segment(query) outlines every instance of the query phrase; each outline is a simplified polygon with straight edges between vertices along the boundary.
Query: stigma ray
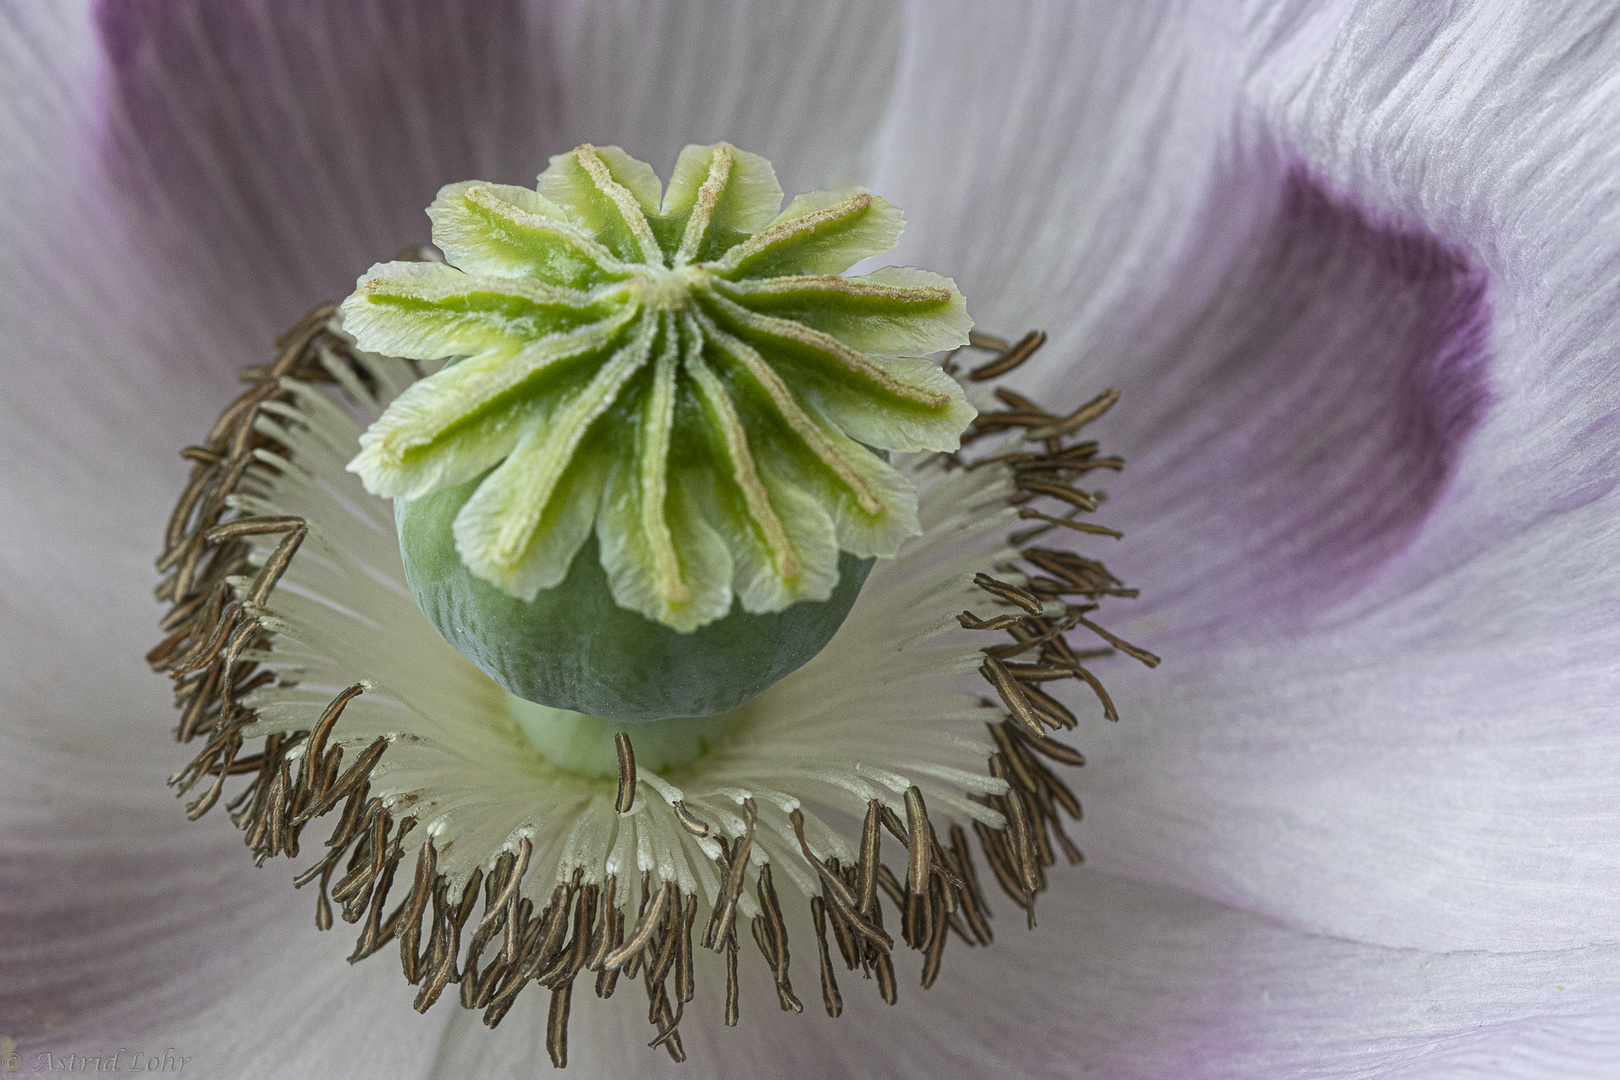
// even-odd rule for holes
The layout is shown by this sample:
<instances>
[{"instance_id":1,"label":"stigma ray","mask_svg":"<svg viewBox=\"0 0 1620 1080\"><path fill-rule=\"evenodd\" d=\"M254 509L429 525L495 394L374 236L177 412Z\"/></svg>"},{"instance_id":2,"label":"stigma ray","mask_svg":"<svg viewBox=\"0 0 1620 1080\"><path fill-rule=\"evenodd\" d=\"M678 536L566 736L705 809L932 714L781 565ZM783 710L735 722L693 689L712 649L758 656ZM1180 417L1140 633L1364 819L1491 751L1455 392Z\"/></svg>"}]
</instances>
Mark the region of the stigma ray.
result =
<instances>
[{"instance_id":1,"label":"stigma ray","mask_svg":"<svg viewBox=\"0 0 1620 1080\"><path fill-rule=\"evenodd\" d=\"M726 618L735 601L751 616L782 612L803 600L827 601L840 579L840 553L890 557L917 529L910 486L871 451L952 451L974 414L961 386L923 357L965 343L972 320L951 280L913 268L889 267L855 279L840 276L854 263L893 248L903 223L896 208L869 192L811 193L780 210L782 190L768 161L724 143L683 149L666 192L651 168L614 147L583 145L553 158L533 189L479 182L446 185L428 210L442 260L399 259L371 267L341 307L347 330L367 351L445 365L392 401L364 434L349 467L374 495L417 501L468 483L476 489L454 511L455 553L471 574L523 603L560 584L591 533L615 604L685 634ZM626 482L640 487L636 519L593 520L592 509L621 499ZM813 528L785 527L784 516L812 519Z\"/></svg>"}]
</instances>

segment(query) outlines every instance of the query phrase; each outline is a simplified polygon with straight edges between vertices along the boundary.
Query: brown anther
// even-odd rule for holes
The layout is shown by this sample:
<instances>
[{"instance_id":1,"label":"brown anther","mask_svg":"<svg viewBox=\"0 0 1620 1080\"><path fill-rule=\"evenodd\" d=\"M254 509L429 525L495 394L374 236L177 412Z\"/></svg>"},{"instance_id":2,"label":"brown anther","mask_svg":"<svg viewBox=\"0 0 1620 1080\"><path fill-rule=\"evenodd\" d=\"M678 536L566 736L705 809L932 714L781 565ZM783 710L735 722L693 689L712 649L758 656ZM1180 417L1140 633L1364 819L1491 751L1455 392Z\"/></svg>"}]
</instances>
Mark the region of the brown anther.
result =
<instances>
[{"instance_id":1,"label":"brown anther","mask_svg":"<svg viewBox=\"0 0 1620 1080\"><path fill-rule=\"evenodd\" d=\"M709 824L691 814L685 805L684 801L678 800L671 805L677 820L686 831L699 838L705 838L710 834L711 828Z\"/></svg>"},{"instance_id":2,"label":"brown anther","mask_svg":"<svg viewBox=\"0 0 1620 1080\"><path fill-rule=\"evenodd\" d=\"M1088 619L1080 617L1077 621L1114 647L1138 660L1150 668L1156 667L1161 661L1157 655L1135 646L1111 633Z\"/></svg>"},{"instance_id":3,"label":"brown anther","mask_svg":"<svg viewBox=\"0 0 1620 1080\"><path fill-rule=\"evenodd\" d=\"M914 929L912 940L914 944L927 942L933 935L935 927L928 901L933 876L931 831L922 794L919 788L912 785L905 794L909 838L905 912L906 920Z\"/></svg>"},{"instance_id":4,"label":"brown anther","mask_svg":"<svg viewBox=\"0 0 1620 1080\"><path fill-rule=\"evenodd\" d=\"M875 958L873 965L879 985L880 995L885 1003L892 1006L898 1001L897 983L892 961L888 954L884 953Z\"/></svg>"},{"instance_id":5,"label":"brown anther","mask_svg":"<svg viewBox=\"0 0 1620 1080\"><path fill-rule=\"evenodd\" d=\"M725 948L727 984L726 988L724 1020L727 1026L736 1026L740 1017L740 990L738 976L738 951L734 941L728 939Z\"/></svg>"},{"instance_id":6,"label":"brown anther","mask_svg":"<svg viewBox=\"0 0 1620 1080\"><path fill-rule=\"evenodd\" d=\"M959 825L952 824L950 831L955 867L964 883L961 893L963 915L968 925L981 945L990 945L993 938L988 923L989 912L980 889L965 833Z\"/></svg>"},{"instance_id":7,"label":"brown anther","mask_svg":"<svg viewBox=\"0 0 1620 1080\"><path fill-rule=\"evenodd\" d=\"M859 899L844 880L816 858L808 846L804 834L804 818L801 810L795 809L790 816L801 851L805 858L818 872L824 886L824 894L858 935L885 952L892 950L892 939L882 929L857 910Z\"/></svg>"},{"instance_id":8,"label":"brown anther","mask_svg":"<svg viewBox=\"0 0 1620 1080\"><path fill-rule=\"evenodd\" d=\"M608 875L603 885L602 900L603 917L585 964L587 970L603 971L607 956L622 943L615 931L614 926L622 927L622 918L614 918L619 915L617 904L617 875Z\"/></svg>"},{"instance_id":9,"label":"brown anther","mask_svg":"<svg viewBox=\"0 0 1620 1080\"><path fill-rule=\"evenodd\" d=\"M301 815L305 819L322 816L366 779L388 745L388 736L378 736L360 757L326 793Z\"/></svg>"},{"instance_id":10,"label":"brown anther","mask_svg":"<svg viewBox=\"0 0 1620 1080\"><path fill-rule=\"evenodd\" d=\"M928 915L927 932L924 936L924 963L921 975L921 984L924 989L930 988L937 978L942 964L944 947L948 939L949 926L944 903L944 886L936 880L924 904Z\"/></svg>"},{"instance_id":11,"label":"brown anther","mask_svg":"<svg viewBox=\"0 0 1620 1080\"><path fill-rule=\"evenodd\" d=\"M821 984L824 1006L829 1017L836 1018L842 1014L842 998L837 985L827 941L827 916L825 904L820 896L811 898L812 915L818 940Z\"/></svg>"},{"instance_id":12,"label":"brown anther","mask_svg":"<svg viewBox=\"0 0 1620 1080\"><path fill-rule=\"evenodd\" d=\"M563 1069L567 1064L567 1030L571 1006L572 983L570 982L552 990L546 1033L546 1047L554 1068Z\"/></svg>"},{"instance_id":13,"label":"brown anther","mask_svg":"<svg viewBox=\"0 0 1620 1080\"><path fill-rule=\"evenodd\" d=\"M1059 701L1028 680L1019 679L1019 684L1024 697L1039 714L1045 723L1056 728L1070 729L1077 725L1077 719L1070 710Z\"/></svg>"},{"instance_id":14,"label":"brown anther","mask_svg":"<svg viewBox=\"0 0 1620 1080\"><path fill-rule=\"evenodd\" d=\"M989 655L981 666L980 671L996 690L998 695L1013 717L1026 732L1036 737L1044 737L1044 732L1039 714L1029 700L1022 685L1015 679L998 658Z\"/></svg>"},{"instance_id":15,"label":"brown anther","mask_svg":"<svg viewBox=\"0 0 1620 1080\"><path fill-rule=\"evenodd\" d=\"M483 931L486 926L493 926L498 917L504 917L508 912L508 908L517 895L521 880L526 872L533 850L532 840L526 836L521 839L512 868L506 878L505 884L497 898L492 901L485 901L488 912L480 922L477 932Z\"/></svg>"},{"instance_id":16,"label":"brown anther","mask_svg":"<svg viewBox=\"0 0 1620 1080\"><path fill-rule=\"evenodd\" d=\"M320 798L326 794L316 789L316 784L319 779L319 768L322 764L327 741L333 728L343 713L349 702L363 693L362 683L354 683L339 694L328 706L312 731L306 744L301 767L300 787L311 797ZM299 807L300 812L305 808Z\"/></svg>"},{"instance_id":17,"label":"brown anther","mask_svg":"<svg viewBox=\"0 0 1620 1080\"><path fill-rule=\"evenodd\" d=\"M794 993L788 976L789 960L788 935L772 880L770 864L761 865L758 877L757 892L762 911L762 918L755 920L756 928L763 922L770 948L766 950L777 988L782 1011L803 1012L803 1006Z\"/></svg>"},{"instance_id":18,"label":"brown anther","mask_svg":"<svg viewBox=\"0 0 1620 1080\"><path fill-rule=\"evenodd\" d=\"M695 983L692 932L698 908L698 898L694 895L688 898L681 921L680 934L675 964L677 995L678 1001L683 1004L692 1001L695 995Z\"/></svg>"},{"instance_id":19,"label":"brown anther","mask_svg":"<svg viewBox=\"0 0 1620 1080\"><path fill-rule=\"evenodd\" d=\"M999 631L1009 629L1016 625L1022 617L1008 614L997 615L988 620L980 619L971 612L965 611L957 615L957 620L963 628L971 630Z\"/></svg>"},{"instance_id":20,"label":"brown anther","mask_svg":"<svg viewBox=\"0 0 1620 1080\"><path fill-rule=\"evenodd\" d=\"M971 370L968 375L969 381L983 381L1007 374L1027 361L1045 342L1046 334L1041 331L1030 331L1016 343L1003 349L998 357L987 363Z\"/></svg>"},{"instance_id":21,"label":"brown anther","mask_svg":"<svg viewBox=\"0 0 1620 1080\"><path fill-rule=\"evenodd\" d=\"M881 838L880 827L881 805L877 799L869 800L867 813L863 824L858 875L858 894L854 908L863 917L869 917L875 908L877 867L879 863Z\"/></svg>"},{"instance_id":22,"label":"brown anther","mask_svg":"<svg viewBox=\"0 0 1620 1080\"><path fill-rule=\"evenodd\" d=\"M639 955L652 939L665 906L674 890L674 882L664 881L651 901L647 910L643 913L629 939L622 945L608 954L604 961L604 967L610 969L623 967L632 957Z\"/></svg>"},{"instance_id":23,"label":"brown anther","mask_svg":"<svg viewBox=\"0 0 1620 1080\"><path fill-rule=\"evenodd\" d=\"M1110 388L1068 415L1046 425L1032 429L1026 433L1026 438L1033 441L1062 437L1071 434L1105 414L1119 399L1120 395L1117 389Z\"/></svg>"},{"instance_id":24,"label":"brown anther","mask_svg":"<svg viewBox=\"0 0 1620 1080\"><path fill-rule=\"evenodd\" d=\"M620 732L615 734L614 739L618 771L618 785L615 809L621 814L629 813L634 804L637 782L635 756L628 734Z\"/></svg>"},{"instance_id":25,"label":"brown anther","mask_svg":"<svg viewBox=\"0 0 1620 1080\"><path fill-rule=\"evenodd\" d=\"M1040 615L1043 610L1042 601L1022 588L999 580L981 572L975 575L972 583L1007 603L1017 606L1030 615Z\"/></svg>"},{"instance_id":26,"label":"brown anther","mask_svg":"<svg viewBox=\"0 0 1620 1080\"><path fill-rule=\"evenodd\" d=\"M1029 495L1043 495L1058 499L1084 511L1095 511L1099 504L1094 496L1065 484L1033 476L1019 478L1017 486L1021 491Z\"/></svg>"}]
</instances>

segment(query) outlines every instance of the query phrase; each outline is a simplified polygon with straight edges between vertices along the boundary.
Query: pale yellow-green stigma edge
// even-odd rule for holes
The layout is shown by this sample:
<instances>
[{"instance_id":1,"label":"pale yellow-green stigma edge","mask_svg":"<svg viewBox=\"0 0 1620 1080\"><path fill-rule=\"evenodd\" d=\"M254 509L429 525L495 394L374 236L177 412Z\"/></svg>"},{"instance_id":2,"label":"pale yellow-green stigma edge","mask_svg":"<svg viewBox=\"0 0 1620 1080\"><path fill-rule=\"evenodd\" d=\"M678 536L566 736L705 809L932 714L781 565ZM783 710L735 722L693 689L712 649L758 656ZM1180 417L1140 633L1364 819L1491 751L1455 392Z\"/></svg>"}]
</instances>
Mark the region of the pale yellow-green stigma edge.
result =
<instances>
[{"instance_id":1,"label":"pale yellow-green stigma edge","mask_svg":"<svg viewBox=\"0 0 1620 1080\"><path fill-rule=\"evenodd\" d=\"M364 434L350 467L373 494L411 501L482 477L453 516L454 548L471 573L521 601L558 586L592 533L614 602L682 633L715 622L734 608L762 614L830 597L839 580L839 551L886 558L919 529L914 486L874 451L952 451L975 413L958 384L923 356L966 344L971 321L953 281L921 270L892 266L853 278L840 273L895 246L903 224L899 211L874 194L856 190L801 195L779 212L783 194L769 161L723 143L683 149L666 191L650 167L614 147L582 146L553 158L534 189L474 181L446 185L430 208L434 241L448 262L394 262L373 266L341 308L344 328L367 351L422 361L452 358L452 363L407 389Z\"/></svg>"}]
</instances>

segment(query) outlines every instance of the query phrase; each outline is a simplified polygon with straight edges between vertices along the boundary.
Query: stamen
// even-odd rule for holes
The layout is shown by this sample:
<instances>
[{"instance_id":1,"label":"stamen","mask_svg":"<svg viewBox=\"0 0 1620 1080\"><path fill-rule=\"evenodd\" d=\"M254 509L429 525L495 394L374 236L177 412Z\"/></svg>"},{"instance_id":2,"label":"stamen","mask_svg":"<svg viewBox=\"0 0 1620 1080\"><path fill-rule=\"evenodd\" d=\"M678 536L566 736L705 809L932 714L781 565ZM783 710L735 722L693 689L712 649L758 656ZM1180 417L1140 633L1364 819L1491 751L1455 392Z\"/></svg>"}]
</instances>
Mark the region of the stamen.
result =
<instances>
[{"instance_id":1,"label":"stamen","mask_svg":"<svg viewBox=\"0 0 1620 1080\"><path fill-rule=\"evenodd\" d=\"M829 671L809 694L787 686L706 727L694 760L645 744L638 772L634 728L613 731L614 765L566 770L525 743L501 693L428 630L431 693L375 676L374 643L412 634L398 573L354 556L353 546L395 558L386 505L369 503L340 469L362 415L375 416L418 376L410 364L360 352L324 304L302 319L200 443L181 452L192 468L166 532L159 595L171 603L148 663L174 680L178 740L204 746L170 781L195 819L223 800L255 860L299 855L303 829L322 817L335 822L322 850L293 885L317 884L316 927L331 929L335 913L359 928L350 963L398 943L402 971L424 1012L456 985L455 999L494 1028L531 983L551 992L545 1043L554 1066L565 1066L574 981L592 971L597 996L611 999L621 976L643 982L655 1046L684 1061L679 1024L697 992L692 931L707 904L700 945L725 957L724 1022L740 1020L739 938L750 937L770 971L783 1010L804 1010L790 979L790 927L777 884L803 891L813 923L823 1009L834 1018L845 1010L832 959L874 981L880 998L893 1005L899 991L883 900L893 903L902 944L918 952L924 988L940 979L947 938L989 946L992 918L967 836L970 822L991 875L1034 924L1034 904L1057 860L1082 861L1060 818L1081 819L1081 801L1053 768L1084 766L1084 756L1048 734L1080 722L1049 684L1074 679L1091 687L1109 721L1119 717L1088 661L1120 651L1151 667L1160 659L1093 620L1101 600L1136 595L1094 558L1027 542L1050 529L1117 537L1117 531L1080 519L1103 499L1074 485L1090 472L1122 465L1073 435L1115 403L1112 390L1061 416L1001 388L1002 411L982 412L962 442L1001 432L1009 444L973 460L937 454L898 459L895 466L942 487L922 518L980 544L979 554L946 556L946 540L919 538L926 564L893 563L900 582L872 602L873 624L853 618L818 660ZM889 683L938 675L914 725L888 716L852 729L866 684L842 675L859 657ZM1034 332L1013 343L975 334L970 345L998 353L968 378L990 380L1026 362L1046 339ZM511 822L475 820L505 784L528 785ZM935 641L956 627L1007 636L978 650ZM949 681L976 666L1000 704L960 692ZM822 805L863 818L854 844L820 817ZM1040 522L1003 546L983 520ZM883 832L906 849L903 872L882 861ZM1067 634L1094 634L1101 647L1077 649ZM394 886L407 859L412 868L401 897ZM977 733L986 706L999 715ZM247 778L228 799L226 779Z\"/></svg>"},{"instance_id":2,"label":"stamen","mask_svg":"<svg viewBox=\"0 0 1620 1080\"><path fill-rule=\"evenodd\" d=\"M1046 335L1041 331L1031 331L1013 345L1002 347L1001 354L993 360L970 371L967 379L975 382L984 381L1005 375L1023 364L1045 343ZM979 342L970 339L970 344L979 344Z\"/></svg>"},{"instance_id":3,"label":"stamen","mask_svg":"<svg viewBox=\"0 0 1620 1080\"><path fill-rule=\"evenodd\" d=\"M974 576L974 584L1002 600L1020 607L1029 615L1037 615L1042 614L1043 606L1040 600L1023 589L998 580L980 572Z\"/></svg>"},{"instance_id":4,"label":"stamen","mask_svg":"<svg viewBox=\"0 0 1620 1080\"><path fill-rule=\"evenodd\" d=\"M629 940L607 957L604 965L609 968L622 968L627 961L643 952L651 940L673 889L673 882L665 881L660 887L652 902L650 909L643 912ZM635 974L633 968L629 974Z\"/></svg>"},{"instance_id":5,"label":"stamen","mask_svg":"<svg viewBox=\"0 0 1620 1080\"><path fill-rule=\"evenodd\" d=\"M842 999L832 967L826 936L827 924L826 906L820 896L811 897L811 907L818 941L821 985L824 1005L829 1017L836 1018L842 1014Z\"/></svg>"},{"instance_id":6,"label":"stamen","mask_svg":"<svg viewBox=\"0 0 1620 1080\"><path fill-rule=\"evenodd\" d=\"M682 800L676 800L671 805L677 819L682 826L695 837L702 838L709 836L711 829L708 824L692 815Z\"/></svg>"},{"instance_id":7,"label":"stamen","mask_svg":"<svg viewBox=\"0 0 1620 1080\"><path fill-rule=\"evenodd\" d=\"M753 919L752 928L754 937L772 970L775 979L782 1011L803 1012L803 1006L794 994L788 977L789 955L786 926L782 918L779 902L771 879L770 866L768 862L760 868L757 878L757 889L762 915Z\"/></svg>"},{"instance_id":8,"label":"stamen","mask_svg":"<svg viewBox=\"0 0 1620 1080\"><path fill-rule=\"evenodd\" d=\"M633 747L628 735L622 731L615 734L614 738L618 769L618 790L614 808L621 814L628 814L633 807L636 787L636 767Z\"/></svg>"}]
</instances>

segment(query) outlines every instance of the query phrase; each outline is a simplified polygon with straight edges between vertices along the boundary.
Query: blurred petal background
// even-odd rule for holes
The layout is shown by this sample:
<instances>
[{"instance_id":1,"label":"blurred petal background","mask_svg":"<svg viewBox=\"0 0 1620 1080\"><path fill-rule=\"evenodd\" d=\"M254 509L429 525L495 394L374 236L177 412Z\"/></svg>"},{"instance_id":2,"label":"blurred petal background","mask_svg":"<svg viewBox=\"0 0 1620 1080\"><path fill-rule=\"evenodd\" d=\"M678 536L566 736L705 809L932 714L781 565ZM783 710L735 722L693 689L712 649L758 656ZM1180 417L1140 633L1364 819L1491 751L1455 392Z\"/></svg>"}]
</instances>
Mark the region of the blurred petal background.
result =
<instances>
[{"instance_id":1,"label":"blurred petal background","mask_svg":"<svg viewBox=\"0 0 1620 1080\"><path fill-rule=\"evenodd\" d=\"M1053 336L1019 380L1064 409L1113 384L1126 396L1099 434L1130 461L1105 514L1129 535L1107 557L1144 595L1116 629L1167 658L1159 672L1107 671L1123 722L1082 728L1085 869L1060 873L1029 935L1003 917L994 948L958 953L926 994L904 969L898 1007L856 1001L839 1021L745 1007L741 1028L722 1028L716 1002L686 1019L687 1075L1245 1077L1620 1076L1620 575L1615 500L1620 343L1620 10L1610 3L713 3L366 0L21 0L0 7L0 326L4 326L0 501L0 1036L26 1072L42 1054L178 1053L192 1076L517 1077L544 1067L542 997L526 998L494 1034L448 1004L421 1018L391 963L343 964L347 939L318 933L285 865L254 869L222 815L189 825L162 781L182 763L165 686L139 659L154 637L151 560L184 471L175 451L197 438L279 330L404 244L427 239L425 207L441 184L468 178L528 184L550 156L583 141L620 145L666 174L682 144L725 139L773 159L787 192L863 182L901 206L910 223L897 257L954 276L984 330ZM583 1076L676 1068L646 1049L642 1019L589 1001L575 1011L571 1069Z\"/></svg>"}]
</instances>

